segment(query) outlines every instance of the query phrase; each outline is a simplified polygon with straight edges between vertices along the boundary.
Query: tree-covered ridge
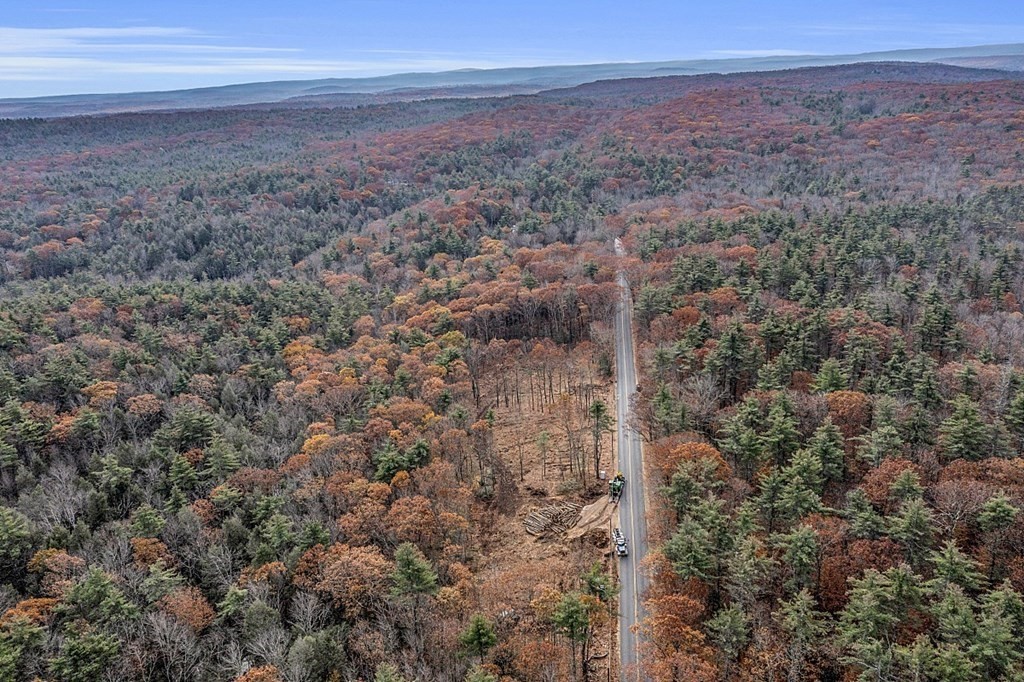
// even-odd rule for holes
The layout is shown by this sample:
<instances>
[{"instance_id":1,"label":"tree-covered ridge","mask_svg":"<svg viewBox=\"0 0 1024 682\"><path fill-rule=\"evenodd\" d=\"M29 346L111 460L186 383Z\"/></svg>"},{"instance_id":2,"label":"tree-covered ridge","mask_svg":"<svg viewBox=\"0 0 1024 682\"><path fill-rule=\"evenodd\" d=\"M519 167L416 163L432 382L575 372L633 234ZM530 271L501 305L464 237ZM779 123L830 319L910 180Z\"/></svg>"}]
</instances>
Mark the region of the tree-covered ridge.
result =
<instances>
[{"instance_id":1,"label":"tree-covered ridge","mask_svg":"<svg viewBox=\"0 0 1024 682\"><path fill-rule=\"evenodd\" d=\"M603 443L619 268L632 283L643 381L632 415L645 437L650 481L659 502L651 521L659 545L647 607L645 666L653 679L1014 679L1021 674L1024 572L1018 527L1024 418L1021 297L1021 94L1018 82L907 82L906 77L843 78L841 69L741 78L629 82L533 97L440 101L347 109L235 110L0 123L0 679L281 680L575 680L613 659L614 567L599 539L539 541L510 534L533 502L593 499L595 471L612 465ZM616 259L610 241L621 235L630 255Z\"/></svg>"},{"instance_id":2,"label":"tree-covered ridge","mask_svg":"<svg viewBox=\"0 0 1024 682\"><path fill-rule=\"evenodd\" d=\"M1011 679L1019 673L1020 581L1024 557L1016 518L1021 501L1021 411L1024 406L1019 346L1021 263L1019 186L999 186L967 199L793 214L767 212L730 220L714 218L632 226L637 318L645 324L644 354L651 377L637 405L663 485L662 548L656 593L697 600L706 616L661 634L671 639L650 652L652 665L669 672L709 659L700 642L714 643L719 674L816 678L850 674L862 679Z\"/></svg>"}]
</instances>

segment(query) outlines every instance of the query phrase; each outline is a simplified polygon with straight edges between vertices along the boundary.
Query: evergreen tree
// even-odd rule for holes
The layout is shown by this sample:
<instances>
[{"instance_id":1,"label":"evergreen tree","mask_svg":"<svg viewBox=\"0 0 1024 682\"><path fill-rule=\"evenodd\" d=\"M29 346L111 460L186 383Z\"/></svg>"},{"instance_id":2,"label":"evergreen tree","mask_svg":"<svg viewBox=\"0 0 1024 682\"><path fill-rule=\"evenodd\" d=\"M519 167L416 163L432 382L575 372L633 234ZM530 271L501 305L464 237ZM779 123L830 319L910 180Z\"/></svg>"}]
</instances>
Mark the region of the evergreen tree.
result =
<instances>
[{"instance_id":1,"label":"evergreen tree","mask_svg":"<svg viewBox=\"0 0 1024 682\"><path fill-rule=\"evenodd\" d=\"M573 679L578 679L578 672L586 665L588 645L592 635L592 621L595 614L595 601L574 591L563 595L556 606L552 616L552 620L557 632L565 637L569 641L571 649L571 662Z\"/></svg>"},{"instance_id":2,"label":"evergreen tree","mask_svg":"<svg viewBox=\"0 0 1024 682\"><path fill-rule=\"evenodd\" d=\"M21 566L26 554L31 547L31 538L32 534L28 519L18 511L5 507L0 506L0 576L12 574L18 571Z\"/></svg>"},{"instance_id":3,"label":"evergreen tree","mask_svg":"<svg viewBox=\"0 0 1024 682\"><path fill-rule=\"evenodd\" d=\"M498 682L498 677L486 671L479 667L473 667L467 674L465 678L465 682Z\"/></svg>"},{"instance_id":4,"label":"evergreen tree","mask_svg":"<svg viewBox=\"0 0 1024 682\"><path fill-rule=\"evenodd\" d=\"M723 437L719 442L720 451L729 458L734 468L748 482L762 459L761 449L762 443L758 433L761 422L760 406L755 398L747 398L737 408L735 414L725 421L722 428Z\"/></svg>"},{"instance_id":5,"label":"evergreen tree","mask_svg":"<svg viewBox=\"0 0 1024 682\"><path fill-rule=\"evenodd\" d=\"M1014 396L1006 410L1005 420L1011 431L1016 438L1017 447L1019 451L1024 440L1024 390L1019 390Z\"/></svg>"},{"instance_id":6,"label":"evergreen tree","mask_svg":"<svg viewBox=\"0 0 1024 682\"><path fill-rule=\"evenodd\" d=\"M732 401L736 400L744 383L749 383L751 373L760 365L760 357L758 351L744 331L740 323L733 323L723 331L715 348L709 355L705 363L706 370L718 379Z\"/></svg>"},{"instance_id":7,"label":"evergreen tree","mask_svg":"<svg viewBox=\"0 0 1024 682\"><path fill-rule=\"evenodd\" d=\"M396 594L403 596L433 594L437 589L437 575L430 563L416 546L406 541L398 547L395 553L394 590Z\"/></svg>"},{"instance_id":8,"label":"evergreen tree","mask_svg":"<svg viewBox=\"0 0 1024 682\"><path fill-rule=\"evenodd\" d=\"M57 679L68 682L93 682L103 678L107 670L115 663L120 651L120 641L114 636L93 631L78 631L72 630L62 646L58 656L51 661L50 668Z\"/></svg>"},{"instance_id":9,"label":"evergreen tree","mask_svg":"<svg viewBox=\"0 0 1024 682\"><path fill-rule=\"evenodd\" d=\"M769 409L765 430L760 439L762 456L780 467L785 465L791 455L799 446L800 436L795 418L792 413L792 408L787 398L782 394L774 401Z\"/></svg>"},{"instance_id":10,"label":"evergreen tree","mask_svg":"<svg viewBox=\"0 0 1024 682\"><path fill-rule=\"evenodd\" d=\"M808 678L805 668L807 662L828 630L828 625L823 615L816 610L813 598L807 590L803 589L795 594L790 600L781 602L776 615L788 640L787 652L789 665L787 679L794 682Z\"/></svg>"},{"instance_id":11,"label":"evergreen tree","mask_svg":"<svg viewBox=\"0 0 1024 682\"><path fill-rule=\"evenodd\" d=\"M715 643L723 660L722 672L726 679L730 679L734 667L740 656L746 647L749 637L747 617L737 605L732 605L721 610L713 617L707 621L706 625L710 639Z\"/></svg>"},{"instance_id":12,"label":"evergreen tree","mask_svg":"<svg viewBox=\"0 0 1024 682\"><path fill-rule=\"evenodd\" d=\"M982 421L978 407L968 396L962 394L953 399L953 412L940 426L940 442L944 456L948 461L960 458L968 460L976 460L990 455L990 433L986 424Z\"/></svg>"},{"instance_id":13,"label":"evergreen tree","mask_svg":"<svg viewBox=\"0 0 1024 682\"><path fill-rule=\"evenodd\" d=\"M898 456L903 446L903 440L897 428L890 424L883 424L865 436L860 438L861 445L858 449L857 455L872 466L877 468L885 458L892 456Z\"/></svg>"},{"instance_id":14,"label":"evergreen tree","mask_svg":"<svg viewBox=\"0 0 1024 682\"><path fill-rule=\"evenodd\" d=\"M948 642L934 647L926 668L929 679L939 682L979 682L983 679L980 674L979 666L971 658L969 654L960 644Z\"/></svg>"},{"instance_id":15,"label":"evergreen tree","mask_svg":"<svg viewBox=\"0 0 1024 682\"><path fill-rule=\"evenodd\" d=\"M944 589L943 593L937 602L931 606L930 612L934 616L936 623L935 631L938 639L951 643L963 643L967 646L974 638L976 626L971 600L958 585L949 585Z\"/></svg>"},{"instance_id":16,"label":"evergreen tree","mask_svg":"<svg viewBox=\"0 0 1024 682\"><path fill-rule=\"evenodd\" d=\"M783 506L783 496L787 489L787 482L782 472L776 469L772 469L760 479L760 491L754 502L755 506L764 521L768 534L773 533L776 526L785 513Z\"/></svg>"},{"instance_id":17,"label":"evergreen tree","mask_svg":"<svg viewBox=\"0 0 1024 682\"><path fill-rule=\"evenodd\" d=\"M931 591L941 596L952 586L956 586L967 592L975 592L981 587L984 577L977 569L974 560L963 554L954 540L950 539L943 544L941 549L931 552L929 558L934 568L934 577L926 584Z\"/></svg>"},{"instance_id":18,"label":"evergreen tree","mask_svg":"<svg viewBox=\"0 0 1024 682\"><path fill-rule=\"evenodd\" d=\"M1007 678L1019 671L1019 667L1024 659L1024 641L1022 637L1024 626L1024 605L1019 594L1006 584L982 597L978 617L972 652L980 663L983 676L987 681Z\"/></svg>"},{"instance_id":19,"label":"evergreen tree","mask_svg":"<svg viewBox=\"0 0 1024 682\"><path fill-rule=\"evenodd\" d=\"M611 577L604 569L600 563L594 563L588 572L583 576L583 580L587 594L593 596L606 603L616 596L618 589Z\"/></svg>"},{"instance_id":20,"label":"evergreen tree","mask_svg":"<svg viewBox=\"0 0 1024 682\"><path fill-rule=\"evenodd\" d=\"M222 438L215 438L211 445L205 450L204 468L203 475L206 480L215 483L221 482L241 467L241 461L238 453L232 445Z\"/></svg>"},{"instance_id":21,"label":"evergreen tree","mask_svg":"<svg viewBox=\"0 0 1024 682\"><path fill-rule=\"evenodd\" d=\"M999 494L986 501L978 515L978 526L985 536L985 542L989 557L989 563L987 572L989 581L994 580L996 576L997 562L1001 559L1004 548L1007 531L1013 526L1018 515L1018 510L1005 495Z\"/></svg>"},{"instance_id":22,"label":"evergreen tree","mask_svg":"<svg viewBox=\"0 0 1024 682\"><path fill-rule=\"evenodd\" d=\"M804 449L796 451L789 464L784 470L784 476L790 479L799 478L807 488L820 496L823 489L824 479L822 462L814 451L810 449Z\"/></svg>"},{"instance_id":23,"label":"evergreen tree","mask_svg":"<svg viewBox=\"0 0 1024 682\"><path fill-rule=\"evenodd\" d=\"M826 417L825 421L817 428L808 443L807 448L818 460L821 464L821 474L827 481L840 482L845 478L845 453L842 433L836 425L832 422L831 417Z\"/></svg>"},{"instance_id":24,"label":"evergreen tree","mask_svg":"<svg viewBox=\"0 0 1024 682\"><path fill-rule=\"evenodd\" d=\"M894 634L897 628L911 610L922 607L923 593L919 577L902 568L890 569L883 574L869 568L862 578L851 580L848 603L840 615L838 631L838 643L843 650L840 660L860 671L860 679L880 681L899 678L893 676L897 657Z\"/></svg>"},{"instance_id":25,"label":"evergreen tree","mask_svg":"<svg viewBox=\"0 0 1024 682\"><path fill-rule=\"evenodd\" d=\"M143 504L136 511L132 518L131 531L134 537L157 537L162 531L167 522L152 507L147 504Z\"/></svg>"},{"instance_id":26,"label":"evergreen tree","mask_svg":"<svg viewBox=\"0 0 1024 682\"><path fill-rule=\"evenodd\" d=\"M765 591L765 586L772 570L774 562L766 553L764 545L756 536L748 535L736 543L736 548L727 561L727 569L726 590L733 601L745 609L752 609Z\"/></svg>"},{"instance_id":27,"label":"evergreen tree","mask_svg":"<svg viewBox=\"0 0 1024 682\"><path fill-rule=\"evenodd\" d=\"M55 615L62 619L69 621L80 619L93 624L114 624L135 618L138 614L138 608L129 601L108 575L98 568L93 568L77 583L69 589L63 601L54 610Z\"/></svg>"},{"instance_id":28,"label":"evergreen tree","mask_svg":"<svg viewBox=\"0 0 1024 682\"><path fill-rule=\"evenodd\" d=\"M782 518L789 523L795 522L807 515L818 511L821 507L821 501L819 495L805 483L801 477L795 475L788 478L785 483L779 498L779 503L778 507ZM787 472L783 471L781 475L783 479L787 477Z\"/></svg>"},{"instance_id":29,"label":"evergreen tree","mask_svg":"<svg viewBox=\"0 0 1024 682\"><path fill-rule=\"evenodd\" d=\"M682 460L671 477L669 485L662 489L663 493L673 505L679 515L685 515L698 501L707 497L709 493L720 489L723 485L717 474L717 466L714 461L704 458L688 460Z\"/></svg>"},{"instance_id":30,"label":"evergreen tree","mask_svg":"<svg viewBox=\"0 0 1024 682\"><path fill-rule=\"evenodd\" d=\"M917 474L912 470L905 470L899 474L896 478L890 485L889 489L890 497L901 503L913 499L918 499L922 497L924 491Z\"/></svg>"},{"instance_id":31,"label":"evergreen tree","mask_svg":"<svg viewBox=\"0 0 1024 682\"><path fill-rule=\"evenodd\" d=\"M889 534L902 545L908 562L913 566L920 565L931 545L933 536L932 515L922 499L911 499L903 504L898 515L890 520Z\"/></svg>"},{"instance_id":32,"label":"evergreen tree","mask_svg":"<svg viewBox=\"0 0 1024 682\"><path fill-rule=\"evenodd\" d=\"M850 524L850 531L853 537L865 539L877 539L885 533L885 521L882 516L877 513L864 491L858 488L850 492L847 496L846 506L844 513Z\"/></svg>"},{"instance_id":33,"label":"evergreen tree","mask_svg":"<svg viewBox=\"0 0 1024 682\"><path fill-rule=\"evenodd\" d=\"M468 627L459 635L459 640L464 649L473 655L477 656L481 665L486 654L497 642L497 637L495 633L493 624L481 614L474 614L471 618Z\"/></svg>"},{"instance_id":34,"label":"evergreen tree","mask_svg":"<svg viewBox=\"0 0 1024 682\"><path fill-rule=\"evenodd\" d=\"M799 526L787 534L773 536L774 544L782 550L782 562L788 569L788 577L786 581L786 587L789 592L794 593L812 586L818 559L819 545L817 535L814 530L806 526Z\"/></svg>"},{"instance_id":35,"label":"evergreen tree","mask_svg":"<svg viewBox=\"0 0 1024 682\"><path fill-rule=\"evenodd\" d=\"M829 358L823 362L815 379L812 385L813 390L820 393L826 393L848 389L850 386L849 378L840 365L835 359Z\"/></svg>"}]
</instances>

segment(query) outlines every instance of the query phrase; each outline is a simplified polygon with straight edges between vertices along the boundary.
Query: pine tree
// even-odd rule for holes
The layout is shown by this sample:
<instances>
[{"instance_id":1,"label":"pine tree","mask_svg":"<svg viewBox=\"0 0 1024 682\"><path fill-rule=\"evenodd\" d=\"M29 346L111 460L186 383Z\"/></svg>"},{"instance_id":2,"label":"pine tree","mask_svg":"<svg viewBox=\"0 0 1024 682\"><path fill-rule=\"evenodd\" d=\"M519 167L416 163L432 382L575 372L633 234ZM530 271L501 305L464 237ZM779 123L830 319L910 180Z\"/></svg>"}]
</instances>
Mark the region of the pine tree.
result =
<instances>
[{"instance_id":1,"label":"pine tree","mask_svg":"<svg viewBox=\"0 0 1024 682\"><path fill-rule=\"evenodd\" d=\"M18 511L5 507L0 506L0 576L15 572L20 568L31 545L32 532L27 518Z\"/></svg>"},{"instance_id":2,"label":"pine tree","mask_svg":"<svg viewBox=\"0 0 1024 682\"><path fill-rule=\"evenodd\" d=\"M820 393L826 393L848 389L850 386L849 378L836 359L830 358L823 362L818 372L812 385L813 390Z\"/></svg>"},{"instance_id":3,"label":"pine tree","mask_svg":"<svg viewBox=\"0 0 1024 682\"><path fill-rule=\"evenodd\" d=\"M662 493L667 497L680 516L685 515L698 501L707 497L709 493L724 486L717 474L717 465L713 460L703 458L688 460L682 460L671 477L669 485L662 489Z\"/></svg>"},{"instance_id":4,"label":"pine tree","mask_svg":"<svg viewBox=\"0 0 1024 682\"><path fill-rule=\"evenodd\" d=\"M465 678L465 682L498 682L498 677L480 667L473 667L467 674Z\"/></svg>"},{"instance_id":5,"label":"pine tree","mask_svg":"<svg viewBox=\"0 0 1024 682\"><path fill-rule=\"evenodd\" d=\"M99 632L79 631L72 629L69 636L64 642L58 655L51 663L51 670L57 679L67 682L92 682L104 678L105 673L115 662L120 652L120 642L115 636Z\"/></svg>"},{"instance_id":6,"label":"pine tree","mask_svg":"<svg viewBox=\"0 0 1024 682\"><path fill-rule=\"evenodd\" d=\"M578 671L585 667L588 656L588 647L592 634L592 623L595 612L595 606L600 603L575 591L563 595L556 606L552 617L552 621L558 633L564 636L570 643L571 653L572 675L574 680L578 678Z\"/></svg>"},{"instance_id":7,"label":"pine tree","mask_svg":"<svg viewBox=\"0 0 1024 682\"><path fill-rule=\"evenodd\" d=\"M263 563L276 560L284 559L288 551L294 547L296 536L294 530L294 522L288 517L280 513L275 513L260 525L259 532L260 544L256 552L255 561Z\"/></svg>"},{"instance_id":8,"label":"pine tree","mask_svg":"<svg viewBox=\"0 0 1024 682\"><path fill-rule=\"evenodd\" d=\"M896 427L890 424L885 424L875 429L865 436L860 438L861 445L857 452L858 456L872 466L877 468L885 458L899 455L903 445L902 437Z\"/></svg>"},{"instance_id":9,"label":"pine tree","mask_svg":"<svg viewBox=\"0 0 1024 682\"><path fill-rule=\"evenodd\" d=\"M933 592L941 596L952 586L956 586L967 592L977 591L981 586L985 577L978 571L974 560L962 553L954 540L950 539L943 544L941 549L931 552L929 558L934 568L934 576L927 584L928 588Z\"/></svg>"},{"instance_id":10,"label":"pine tree","mask_svg":"<svg viewBox=\"0 0 1024 682\"><path fill-rule=\"evenodd\" d=\"M719 447L722 453L729 457L734 468L748 482L761 461L761 440L758 435L761 422L760 404L753 398L748 398L737 407L735 414L726 420L722 428L723 436L719 443Z\"/></svg>"},{"instance_id":11,"label":"pine tree","mask_svg":"<svg viewBox=\"0 0 1024 682\"><path fill-rule=\"evenodd\" d=\"M782 562L789 569L786 587L789 592L794 593L811 586L818 560L819 545L817 535L814 530L806 526L799 526L788 534L773 536L773 543L782 550Z\"/></svg>"},{"instance_id":12,"label":"pine tree","mask_svg":"<svg viewBox=\"0 0 1024 682\"><path fill-rule=\"evenodd\" d=\"M969 653L960 644L947 642L939 645L934 648L926 669L930 680L937 682L980 682L982 679L979 668L976 662L972 660Z\"/></svg>"},{"instance_id":13,"label":"pine tree","mask_svg":"<svg viewBox=\"0 0 1024 682\"><path fill-rule=\"evenodd\" d=\"M774 401L769 409L765 430L760 439L762 456L778 466L784 466L788 459L799 446L800 436L795 418L792 413L792 408L788 400L783 394Z\"/></svg>"},{"instance_id":14,"label":"pine tree","mask_svg":"<svg viewBox=\"0 0 1024 682\"><path fill-rule=\"evenodd\" d=\"M814 608L814 601L808 590L804 589L794 595L790 600L781 602L776 615L788 640L787 652L789 663L787 681L792 682L808 679L805 669L806 662L817 647L822 638L828 630L828 625L823 615Z\"/></svg>"},{"instance_id":15,"label":"pine tree","mask_svg":"<svg viewBox=\"0 0 1024 682\"><path fill-rule=\"evenodd\" d=\"M938 601L930 607L930 611L936 622L936 634L938 638L950 643L963 643L967 646L974 639L976 624L971 600L958 585L948 585Z\"/></svg>"},{"instance_id":16,"label":"pine tree","mask_svg":"<svg viewBox=\"0 0 1024 682\"><path fill-rule=\"evenodd\" d=\"M437 590L437 575L430 563L416 546L411 543L405 542L398 546L395 554L394 589L395 593L399 595L430 594Z\"/></svg>"},{"instance_id":17,"label":"pine tree","mask_svg":"<svg viewBox=\"0 0 1024 682\"><path fill-rule=\"evenodd\" d=\"M134 537L157 537L162 531L166 522L153 507L147 504L143 504L136 511L132 518L131 531Z\"/></svg>"},{"instance_id":18,"label":"pine tree","mask_svg":"<svg viewBox=\"0 0 1024 682\"><path fill-rule=\"evenodd\" d=\"M782 518L788 522L792 523L809 514L819 511L821 507L820 496L804 482L800 476L793 475L788 477L779 498L779 510ZM781 476L787 479L787 472L783 470Z\"/></svg>"},{"instance_id":19,"label":"pine tree","mask_svg":"<svg viewBox=\"0 0 1024 682\"><path fill-rule=\"evenodd\" d=\"M977 621L976 632L972 649L981 665L984 679L991 680L1004 679L1011 671L1015 671L1024 659L1024 605L1019 594L1007 584L982 596Z\"/></svg>"},{"instance_id":20,"label":"pine tree","mask_svg":"<svg viewBox=\"0 0 1024 682\"><path fill-rule=\"evenodd\" d=\"M803 449L797 451L790 460L790 464L784 469L784 476L790 479L799 478L807 488L820 495L823 489L824 479L822 464L816 453L809 449Z\"/></svg>"},{"instance_id":21,"label":"pine tree","mask_svg":"<svg viewBox=\"0 0 1024 682\"><path fill-rule=\"evenodd\" d=\"M618 589L611 577L604 569L600 563L594 563L588 572L583 576L583 580L587 594L596 597L603 602L607 602L616 596Z\"/></svg>"},{"instance_id":22,"label":"pine tree","mask_svg":"<svg viewBox=\"0 0 1024 682\"><path fill-rule=\"evenodd\" d=\"M664 546L663 551L671 563L676 574L683 579L696 578L704 580L712 579L712 545L710 535L707 530L689 516L681 520L673 534Z\"/></svg>"},{"instance_id":23,"label":"pine tree","mask_svg":"<svg viewBox=\"0 0 1024 682\"><path fill-rule=\"evenodd\" d=\"M824 421L815 431L808 443L808 451L815 455L821 464L821 472L826 481L841 482L845 477L845 457L844 442L842 433L829 416Z\"/></svg>"},{"instance_id":24,"label":"pine tree","mask_svg":"<svg viewBox=\"0 0 1024 682\"><path fill-rule=\"evenodd\" d=\"M94 624L114 624L135 618L138 614L138 608L127 599L120 589L106 573L97 568L93 568L67 592L62 603L53 610L56 616L69 621L81 619Z\"/></svg>"},{"instance_id":25,"label":"pine tree","mask_svg":"<svg viewBox=\"0 0 1024 682\"><path fill-rule=\"evenodd\" d=\"M976 460L990 455L990 436L989 429L981 418L978 406L967 396L962 394L953 399L953 412L940 426L940 442L944 456L947 461L957 459Z\"/></svg>"},{"instance_id":26,"label":"pine tree","mask_svg":"<svg viewBox=\"0 0 1024 682\"><path fill-rule=\"evenodd\" d=\"M882 516L877 513L863 489L856 488L847 495L846 506L844 513L850 524L850 531L853 537L865 539L877 539L885 533L885 521Z\"/></svg>"},{"instance_id":27,"label":"pine tree","mask_svg":"<svg viewBox=\"0 0 1024 682\"><path fill-rule=\"evenodd\" d=\"M770 534L774 532L776 525L784 514L783 507L783 496L786 489L787 481L781 472L775 468L759 479L760 491L754 502L755 506L764 520L767 532Z\"/></svg>"},{"instance_id":28,"label":"pine tree","mask_svg":"<svg viewBox=\"0 0 1024 682\"><path fill-rule=\"evenodd\" d=\"M848 603L840 615L837 640L843 651L840 661L861 671L860 679L871 680L899 679L894 673L897 655L894 636L897 628L912 610L922 607L923 593L919 577L903 568L894 568L882 573L869 568L860 579L851 579Z\"/></svg>"},{"instance_id":29,"label":"pine tree","mask_svg":"<svg viewBox=\"0 0 1024 682\"><path fill-rule=\"evenodd\" d=\"M932 515L922 499L911 499L902 505L899 515L892 519L890 523L890 535L902 545L908 562L913 566L920 565L931 545L933 536Z\"/></svg>"},{"instance_id":30,"label":"pine tree","mask_svg":"<svg viewBox=\"0 0 1024 682\"><path fill-rule=\"evenodd\" d=\"M913 499L918 499L922 497L924 490L920 483L918 475L912 470L905 470L899 474L895 480L890 485L889 489L890 497L901 503Z\"/></svg>"},{"instance_id":31,"label":"pine tree","mask_svg":"<svg viewBox=\"0 0 1024 682\"><path fill-rule=\"evenodd\" d=\"M473 655L477 656L481 665L486 654L497 642L497 637L495 633L493 624L481 614L474 614L471 618L468 627L459 635L459 640L464 649Z\"/></svg>"},{"instance_id":32,"label":"pine tree","mask_svg":"<svg viewBox=\"0 0 1024 682\"><path fill-rule=\"evenodd\" d=\"M1017 439L1018 447L1024 437L1024 390L1018 390L1011 401L1007 408L1005 418L1006 422Z\"/></svg>"},{"instance_id":33,"label":"pine tree","mask_svg":"<svg viewBox=\"0 0 1024 682\"><path fill-rule=\"evenodd\" d=\"M737 399L742 384L749 381L750 375L760 364L759 353L739 323L733 323L723 331L715 348L709 355L705 363L706 370L717 378L733 402Z\"/></svg>"},{"instance_id":34,"label":"pine tree","mask_svg":"<svg viewBox=\"0 0 1024 682\"><path fill-rule=\"evenodd\" d=\"M721 610L712 618L707 621L706 625L710 639L715 643L723 659L722 671L725 679L731 679L732 670L740 656L746 647L749 637L747 617L737 605L732 605Z\"/></svg>"},{"instance_id":35,"label":"pine tree","mask_svg":"<svg viewBox=\"0 0 1024 682\"><path fill-rule=\"evenodd\" d=\"M774 562L767 553L761 540L750 534L739 541L735 550L727 561L727 569L726 590L733 601L746 609L752 609L765 591L765 586L773 566Z\"/></svg>"},{"instance_id":36,"label":"pine tree","mask_svg":"<svg viewBox=\"0 0 1024 682\"><path fill-rule=\"evenodd\" d=\"M1000 494L992 497L984 503L977 520L978 526L985 536L985 542L989 556L988 577L990 581L995 579L996 575L997 564L1003 552L1007 531L1013 526L1018 515L1018 510L1005 495Z\"/></svg>"},{"instance_id":37,"label":"pine tree","mask_svg":"<svg viewBox=\"0 0 1024 682\"><path fill-rule=\"evenodd\" d=\"M221 482L241 467L240 457L234 447L223 438L216 438L203 454L205 454L203 475L206 480L215 483Z\"/></svg>"}]
</instances>

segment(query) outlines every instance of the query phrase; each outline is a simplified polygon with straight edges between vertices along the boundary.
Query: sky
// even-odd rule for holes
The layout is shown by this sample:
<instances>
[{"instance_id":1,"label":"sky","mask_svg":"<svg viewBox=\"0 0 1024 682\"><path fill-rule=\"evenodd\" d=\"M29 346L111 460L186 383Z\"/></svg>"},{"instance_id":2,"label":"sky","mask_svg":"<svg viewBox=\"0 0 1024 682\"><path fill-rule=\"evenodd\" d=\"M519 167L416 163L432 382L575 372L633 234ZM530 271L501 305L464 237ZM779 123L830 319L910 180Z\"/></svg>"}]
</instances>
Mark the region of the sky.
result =
<instances>
[{"instance_id":1,"label":"sky","mask_svg":"<svg viewBox=\"0 0 1024 682\"><path fill-rule=\"evenodd\" d=\"M0 0L0 98L85 93L165 90L262 81L381 75L391 73L476 68L802 54L847 54L882 50L1024 42L1024 3L1019 0L931 0L834 2L830 0L612 0L329 0L205 0Z\"/></svg>"}]
</instances>

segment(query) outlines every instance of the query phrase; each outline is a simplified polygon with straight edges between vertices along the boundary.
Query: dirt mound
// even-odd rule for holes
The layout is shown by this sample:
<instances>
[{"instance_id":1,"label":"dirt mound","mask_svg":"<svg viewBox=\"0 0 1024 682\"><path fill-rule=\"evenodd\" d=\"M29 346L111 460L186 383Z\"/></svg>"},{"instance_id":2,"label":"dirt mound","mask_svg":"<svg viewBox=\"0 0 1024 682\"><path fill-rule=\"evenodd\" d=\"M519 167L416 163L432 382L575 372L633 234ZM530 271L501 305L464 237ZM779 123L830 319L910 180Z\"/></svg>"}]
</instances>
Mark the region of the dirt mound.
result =
<instances>
[{"instance_id":1,"label":"dirt mound","mask_svg":"<svg viewBox=\"0 0 1024 682\"><path fill-rule=\"evenodd\" d=\"M580 538L592 529L603 529L607 527L614 508L608 498L604 496L597 501L584 507L576 524L567 534L569 540Z\"/></svg>"}]
</instances>

